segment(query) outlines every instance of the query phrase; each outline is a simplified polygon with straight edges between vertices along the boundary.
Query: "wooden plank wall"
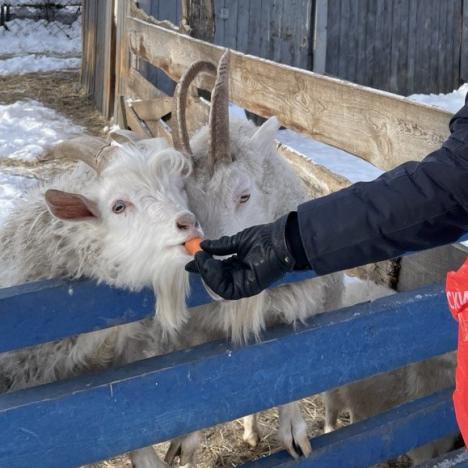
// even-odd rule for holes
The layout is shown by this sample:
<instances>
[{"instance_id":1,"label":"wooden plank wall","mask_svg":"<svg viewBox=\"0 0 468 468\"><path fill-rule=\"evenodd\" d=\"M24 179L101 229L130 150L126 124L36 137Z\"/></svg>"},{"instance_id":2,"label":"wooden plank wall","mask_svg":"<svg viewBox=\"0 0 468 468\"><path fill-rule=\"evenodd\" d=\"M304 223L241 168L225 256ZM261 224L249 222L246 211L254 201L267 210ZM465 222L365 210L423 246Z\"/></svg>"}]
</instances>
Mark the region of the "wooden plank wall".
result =
<instances>
[{"instance_id":1,"label":"wooden plank wall","mask_svg":"<svg viewBox=\"0 0 468 468\"><path fill-rule=\"evenodd\" d=\"M160 20L168 20L175 24L180 22L182 13L180 0L139 0L138 5L146 13ZM174 82L161 71L155 68L146 62L140 62L137 68L142 74L147 79L161 90L167 94L172 94L175 87Z\"/></svg>"},{"instance_id":2,"label":"wooden plank wall","mask_svg":"<svg viewBox=\"0 0 468 468\"><path fill-rule=\"evenodd\" d=\"M465 9L465 22L463 14L463 3L468 6L466 0L328 0L326 72L343 79L400 94L449 92L458 87L462 77L468 78L468 59L461 53L462 43L464 52L468 46L467 21L467 13ZM460 63L462 63L462 75L460 75ZM463 29L465 40L461 40Z\"/></svg>"},{"instance_id":3,"label":"wooden plank wall","mask_svg":"<svg viewBox=\"0 0 468 468\"><path fill-rule=\"evenodd\" d=\"M216 28L215 43L247 53L302 68L310 68L312 63L312 40L314 5L316 0L215 0Z\"/></svg>"},{"instance_id":4,"label":"wooden plank wall","mask_svg":"<svg viewBox=\"0 0 468 468\"><path fill-rule=\"evenodd\" d=\"M83 5L83 26L82 31L83 35L82 52L81 82L84 89L95 103L97 108L108 118L112 115L115 83L115 34L114 11L114 0L103 1L93 0L84 0Z\"/></svg>"}]
</instances>

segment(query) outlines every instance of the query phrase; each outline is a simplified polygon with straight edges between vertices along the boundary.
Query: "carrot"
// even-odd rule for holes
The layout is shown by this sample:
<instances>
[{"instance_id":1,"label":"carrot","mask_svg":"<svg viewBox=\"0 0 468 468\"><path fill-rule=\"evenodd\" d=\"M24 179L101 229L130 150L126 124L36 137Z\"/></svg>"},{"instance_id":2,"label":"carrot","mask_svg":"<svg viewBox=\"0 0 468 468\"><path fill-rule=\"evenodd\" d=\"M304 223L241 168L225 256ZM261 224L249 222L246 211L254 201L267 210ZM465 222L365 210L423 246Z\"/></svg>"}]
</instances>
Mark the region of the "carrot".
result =
<instances>
[{"instance_id":1,"label":"carrot","mask_svg":"<svg viewBox=\"0 0 468 468\"><path fill-rule=\"evenodd\" d=\"M194 255L198 252L202 250L200 244L203 240L203 239L199 237L196 237L189 240L184 243L185 248L190 255Z\"/></svg>"}]
</instances>

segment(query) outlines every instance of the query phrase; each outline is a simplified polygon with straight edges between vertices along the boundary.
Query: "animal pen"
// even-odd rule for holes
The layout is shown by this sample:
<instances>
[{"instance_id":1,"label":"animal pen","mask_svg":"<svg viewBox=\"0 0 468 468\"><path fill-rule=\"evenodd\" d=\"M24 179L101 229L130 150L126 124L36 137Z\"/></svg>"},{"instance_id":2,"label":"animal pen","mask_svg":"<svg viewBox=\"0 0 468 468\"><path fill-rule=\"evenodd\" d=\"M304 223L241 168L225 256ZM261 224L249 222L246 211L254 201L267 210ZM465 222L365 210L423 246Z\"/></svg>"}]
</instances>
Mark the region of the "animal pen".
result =
<instances>
[{"instance_id":1,"label":"animal pen","mask_svg":"<svg viewBox=\"0 0 468 468\"><path fill-rule=\"evenodd\" d=\"M457 327L448 310L442 283L359 305L318 315L296 329L286 326L269 329L258 342L238 348L224 342L210 343L114 369L0 396L0 467L74 466L90 463L281 404L455 350ZM441 145L448 133L449 113L384 92L232 51L230 73L230 101L262 117L276 115L284 126L344 150L386 170L408 160L418 160ZM106 35L106 47L100 59L107 76L101 98L110 111L115 98L116 114L121 124L144 137L159 136L170 140L172 98L155 87L138 72L138 62L145 61L177 81L192 62L202 59L217 63L224 48L189 37L186 25L179 27L152 19L128 1L116 1L116 26L97 33ZM0 291L0 353L143 319L153 312L155 299L152 292L129 293L85 280L76 282L52 281L22 285ZM312 457L294 461L283 451L253 462L250 466L369 466L457 431L451 400L451 387L439 393L412 401L377 416L312 439ZM278 145L279 152L294 166L310 189L322 195L345 186L348 181L309 161L286 145ZM189 130L191 134L207 120L207 104L197 90L210 90L213 84L212 76L201 76L189 97ZM192 292L186 303L191 307L212 301L197 277L191 278ZM444 457L455 464L467 459L458 451ZM284 282L301 281L313 274L290 274ZM84 42L84 62L90 56L92 44ZM115 14L105 1L108 16Z\"/></svg>"}]
</instances>

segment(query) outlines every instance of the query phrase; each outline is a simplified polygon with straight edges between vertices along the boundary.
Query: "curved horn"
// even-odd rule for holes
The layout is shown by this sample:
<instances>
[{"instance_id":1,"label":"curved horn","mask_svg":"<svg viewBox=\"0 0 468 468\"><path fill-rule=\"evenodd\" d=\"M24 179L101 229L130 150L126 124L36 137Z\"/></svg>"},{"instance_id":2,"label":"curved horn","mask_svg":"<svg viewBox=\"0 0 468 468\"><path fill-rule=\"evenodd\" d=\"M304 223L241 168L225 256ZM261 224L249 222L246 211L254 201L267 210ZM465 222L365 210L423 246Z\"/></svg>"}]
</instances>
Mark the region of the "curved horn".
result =
<instances>
[{"instance_id":1,"label":"curved horn","mask_svg":"<svg viewBox=\"0 0 468 468\"><path fill-rule=\"evenodd\" d=\"M109 160L111 148L110 144L103 139L98 137L85 136L81 136L68 140L64 141L53 147L48 153L45 159L53 159L66 158L83 162L95 170L99 174L102 170L106 162Z\"/></svg>"},{"instance_id":2,"label":"curved horn","mask_svg":"<svg viewBox=\"0 0 468 468\"><path fill-rule=\"evenodd\" d=\"M210 135L209 152L209 164L212 169L216 161L223 161L232 162L229 141L229 49L224 52L218 64L216 82L212 92L210 113L209 120Z\"/></svg>"},{"instance_id":3,"label":"curved horn","mask_svg":"<svg viewBox=\"0 0 468 468\"><path fill-rule=\"evenodd\" d=\"M210 62L204 61L197 61L190 66L181 78L177 85L174 93L173 110L175 117L175 124L173 130L173 140L174 148L186 155L191 156L192 152L190 145L190 140L187 128L186 115L188 88L198 74L202 72L206 72L215 75L216 73L216 66Z\"/></svg>"}]
</instances>

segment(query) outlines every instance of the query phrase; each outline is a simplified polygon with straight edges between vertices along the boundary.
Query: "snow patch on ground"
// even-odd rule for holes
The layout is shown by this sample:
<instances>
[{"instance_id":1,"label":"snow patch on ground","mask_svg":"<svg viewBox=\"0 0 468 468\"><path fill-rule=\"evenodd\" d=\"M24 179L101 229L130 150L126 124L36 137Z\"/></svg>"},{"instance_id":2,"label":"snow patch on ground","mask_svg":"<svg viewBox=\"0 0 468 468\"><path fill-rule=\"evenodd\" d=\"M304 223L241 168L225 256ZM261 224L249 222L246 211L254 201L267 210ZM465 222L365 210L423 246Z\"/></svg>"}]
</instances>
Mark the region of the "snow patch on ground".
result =
<instances>
[{"instance_id":1,"label":"snow patch on ground","mask_svg":"<svg viewBox=\"0 0 468 468\"><path fill-rule=\"evenodd\" d=\"M69 26L59 22L47 22L46 20L16 19L7 23L8 29L0 28L0 55L35 54L81 55L81 19L79 18Z\"/></svg>"},{"instance_id":2,"label":"snow patch on ground","mask_svg":"<svg viewBox=\"0 0 468 468\"><path fill-rule=\"evenodd\" d=\"M84 129L76 125L60 114L36 101L19 101L9 105L0 105L0 160L4 158L28 161L33 161L49 147L69 137L82 133Z\"/></svg>"},{"instance_id":3,"label":"snow patch on ground","mask_svg":"<svg viewBox=\"0 0 468 468\"><path fill-rule=\"evenodd\" d=\"M0 199L1 203L0 216L0 224L2 224L15 204L15 201L19 198L23 198L26 191L39 184L38 180L33 177L28 177L23 175L7 173L0 170Z\"/></svg>"},{"instance_id":4,"label":"snow patch on ground","mask_svg":"<svg viewBox=\"0 0 468 468\"><path fill-rule=\"evenodd\" d=\"M8 29L0 28L0 55L4 57L0 62L0 76L17 75L34 72L43 72L76 68L80 67L81 39L81 19L79 18L69 26L58 22L47 22L46 20L16 19L7 23Z\"/></svg>"},{"instance_id":5,"label":"snow patch on ground","mask_svg":"<svg viewBox=\"0 0 468 468\"><path fill-rule=\"evenodd\" d=\"M450 93L446 94L414 94L409 96L409 99L419 102L438 107L448 111L452 113L455 113L462 108L465 102L465 97L468 91L468 83L465 83L459 88Z\"/></svg>"},{"instance_id":6,"label":"snow patch on ground","mask_svg":"<svg viewBox=\"0 0 468 468\"><path fill-rule=\"evenodd\" d=\"M66 58L50 57L43 55L28 55L9 58L4 60L0 60L0 76L13 75L20 75L28 73L54 71L68 69L75 69L80 67L81 60L78 58Z\"/></svg>"}]
</instances>

